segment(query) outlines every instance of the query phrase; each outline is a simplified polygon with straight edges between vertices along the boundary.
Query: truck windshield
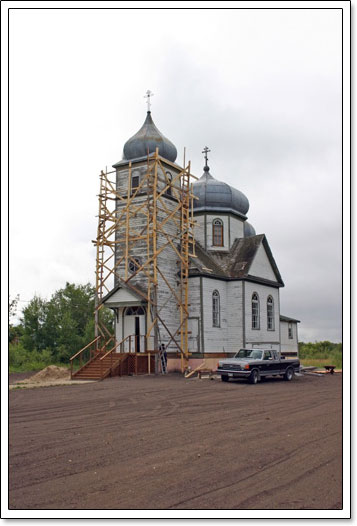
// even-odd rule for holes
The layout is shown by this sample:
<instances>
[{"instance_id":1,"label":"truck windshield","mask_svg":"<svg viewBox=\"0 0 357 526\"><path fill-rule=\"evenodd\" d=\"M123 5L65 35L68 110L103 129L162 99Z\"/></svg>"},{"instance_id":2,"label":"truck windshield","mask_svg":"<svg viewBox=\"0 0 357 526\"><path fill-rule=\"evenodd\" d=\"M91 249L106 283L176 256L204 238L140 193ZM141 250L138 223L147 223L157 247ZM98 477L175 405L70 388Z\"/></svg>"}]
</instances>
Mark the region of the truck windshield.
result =
<instances>
[{"instance_id":1,"label":"truck windshield","mask_svg":"<svg viewBox=\"0 0 357 526\"><path fill-rule=\"evenodd\" d=\"M236 353L235 358L245 358L262 359L262 355L263 351L259 350L243 349L241 349Z\"/></svg>"}]
</instances>

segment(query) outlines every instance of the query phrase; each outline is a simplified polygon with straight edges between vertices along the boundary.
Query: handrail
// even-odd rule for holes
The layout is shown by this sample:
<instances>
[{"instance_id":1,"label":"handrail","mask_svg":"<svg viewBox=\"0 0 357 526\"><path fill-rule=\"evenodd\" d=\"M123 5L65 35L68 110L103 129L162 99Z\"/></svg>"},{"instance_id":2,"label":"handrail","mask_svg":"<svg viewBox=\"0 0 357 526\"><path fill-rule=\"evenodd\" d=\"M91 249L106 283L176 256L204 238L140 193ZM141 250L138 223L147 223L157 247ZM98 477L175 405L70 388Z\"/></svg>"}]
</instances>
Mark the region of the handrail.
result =
<instances>
[{"instance_id":1,"label":"handrail","mask_svg":"<svg viewBox=\"0 0 357 526\"><path fill-rule=\"evenodd\" d=\"M117 344L104 355L100 358L100 362L101 361L108 355L114 351L114 348L115 350L117 346L120 345L120 343L123 343L121 342L119 343L117 343Z\"/></svg>"},{"instance_id":2,"label":"handrail","mask_svg":"<svg viewBox=\"0 0 357 526\"><path fill-rule=\"evenodd\" d=\"M97 341L100 337L101 336L97 336L97 337L83 348L70 358L70 362L71 361L75 358L85 350L91 345Z\"/></svg>"},{"instance_id":3,"label":"handrail","mask_svg":"<svg viewBox=\"0 0 357 526\"><path fill-rule=\"evenodd\" d=\"M128 337L131 338L131 335L130 335L120 342L119 342L115 345L101 357L99 358L100 364L100 372L101 378L102 380L104 376L103 371L103 360L109 355L111 355L111 359L110 368L105 369L107 370L109 369L111 370L113 366L113 351L127 339ZM119 361L120 363L120 359L119 357Z\"/></svg>"}]
</instances>

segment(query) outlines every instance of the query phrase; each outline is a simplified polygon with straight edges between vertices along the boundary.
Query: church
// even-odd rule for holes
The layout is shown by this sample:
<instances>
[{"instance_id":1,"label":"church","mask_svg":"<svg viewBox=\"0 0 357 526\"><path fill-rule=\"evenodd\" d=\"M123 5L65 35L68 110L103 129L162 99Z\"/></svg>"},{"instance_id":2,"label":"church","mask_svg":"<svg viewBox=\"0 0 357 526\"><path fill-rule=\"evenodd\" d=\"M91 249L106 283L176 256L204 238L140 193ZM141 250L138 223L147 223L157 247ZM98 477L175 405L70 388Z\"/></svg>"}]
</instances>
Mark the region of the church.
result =
<instances>
[{"instance_id":1,"label":"church","mask_svg":"<svg viewBox=\"0 0 357 526\"><path fill-rule=\"evenodd\" d=\"M176 163L177 149L155 126L149 104L146 119L140 130L123 145L123 159L113 165L117 195L115 214L124 220L116 226L115 266L116 270L113 286L103 296L101 303L115 312L115 337L121 351L141 353L162 346L167 352L169 370L178 370L183 346L182 328L186 326L187 363L192 367L203 359L213 364L221 357L231 356L241 348L260 348L277 350L284 356L298 356L298 320L280 314L280 290L284 284L265 233L257 233L248 221L249 201L243 193L211 174L208 159L209 148L204 147L203 176L194 178L190 186L187 210L177 207L183 195L183 168ZM154 180L158 190L152 205L156 215L143 214L152 186ZM144 299L155 295L157 323L157 332L153 331L153 310ZM186 239L187 267L180 266L183 239ZM148 243L148 228L156 228L154 245ZM150 275L149 268L155 252L158 264ZM154 157L161 170L147 168ZM184 219L188 224L187 230L181 226ZM187 234L190 224L193 232Z\"/></svg>"}]
</instances>

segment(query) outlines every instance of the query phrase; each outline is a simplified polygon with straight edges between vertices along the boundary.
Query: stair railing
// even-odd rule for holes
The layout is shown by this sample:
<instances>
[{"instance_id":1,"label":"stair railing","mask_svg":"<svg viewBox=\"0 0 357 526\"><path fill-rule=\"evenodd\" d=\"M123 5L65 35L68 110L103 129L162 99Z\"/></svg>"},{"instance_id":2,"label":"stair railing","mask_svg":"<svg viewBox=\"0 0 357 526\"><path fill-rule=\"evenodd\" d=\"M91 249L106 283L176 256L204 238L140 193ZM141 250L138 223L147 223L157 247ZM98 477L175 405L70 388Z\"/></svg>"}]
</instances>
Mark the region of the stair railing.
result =
<instances>
[{"instance_id":1,"label":"stair railing","mask_svg":"<svg viewBox=\"0 0 357 526\"><path fill-rule=\"evenodd\" d=\"M129 335L121 341L119 342L115 345L101 357L100 358L100 371L101 379L103 379L103 361L106 357L110 355L111 360L110 365L110 369L112 369L113 365L113 354L117 347L122 346L122 345L129 337L129 349L131 345L131 335Z\"/></svg>"},{"instance_id":2,"label":"stair railing","mask_svg":"<svg viewBox=\"0 0 357 526\"><path fill-rule=\"evenodd\" d=\"M70 358L71 372L71 380L73 376L73 361L77 358L79 358L79 369L83 368L82 367L82 361L83 353L88 350L89 350L90 356L90 361L93 357L93 353L95 353L95 350L94 350L90 347L97 343L101 336L97 336L97 337L80 350L74 355Z\"/></svg>"}]
</instances>

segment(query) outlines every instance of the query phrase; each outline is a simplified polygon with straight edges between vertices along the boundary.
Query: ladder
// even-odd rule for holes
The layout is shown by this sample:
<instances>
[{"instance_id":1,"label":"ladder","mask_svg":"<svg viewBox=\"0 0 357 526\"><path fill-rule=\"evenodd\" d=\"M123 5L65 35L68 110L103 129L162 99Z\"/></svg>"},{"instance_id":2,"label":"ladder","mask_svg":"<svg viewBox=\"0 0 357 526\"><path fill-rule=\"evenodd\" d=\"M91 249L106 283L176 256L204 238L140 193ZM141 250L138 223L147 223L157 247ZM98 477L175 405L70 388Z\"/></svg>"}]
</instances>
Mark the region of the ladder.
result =
<instances>
[{"instance_id":1,"label":"ladder","mask_svg":"<svg viewBox=\"0 0 357 526\"><path fill-rule=\"evenodd\" d=\"M165 359L165 352L166 348L164 344L162 344L162 342L159 346L159 356L161 367L161 373L163 374L167 374L167 363ZM160 342L161 342L160 331L159 332L159 338Z\"/></svg>"}]
</instances>

